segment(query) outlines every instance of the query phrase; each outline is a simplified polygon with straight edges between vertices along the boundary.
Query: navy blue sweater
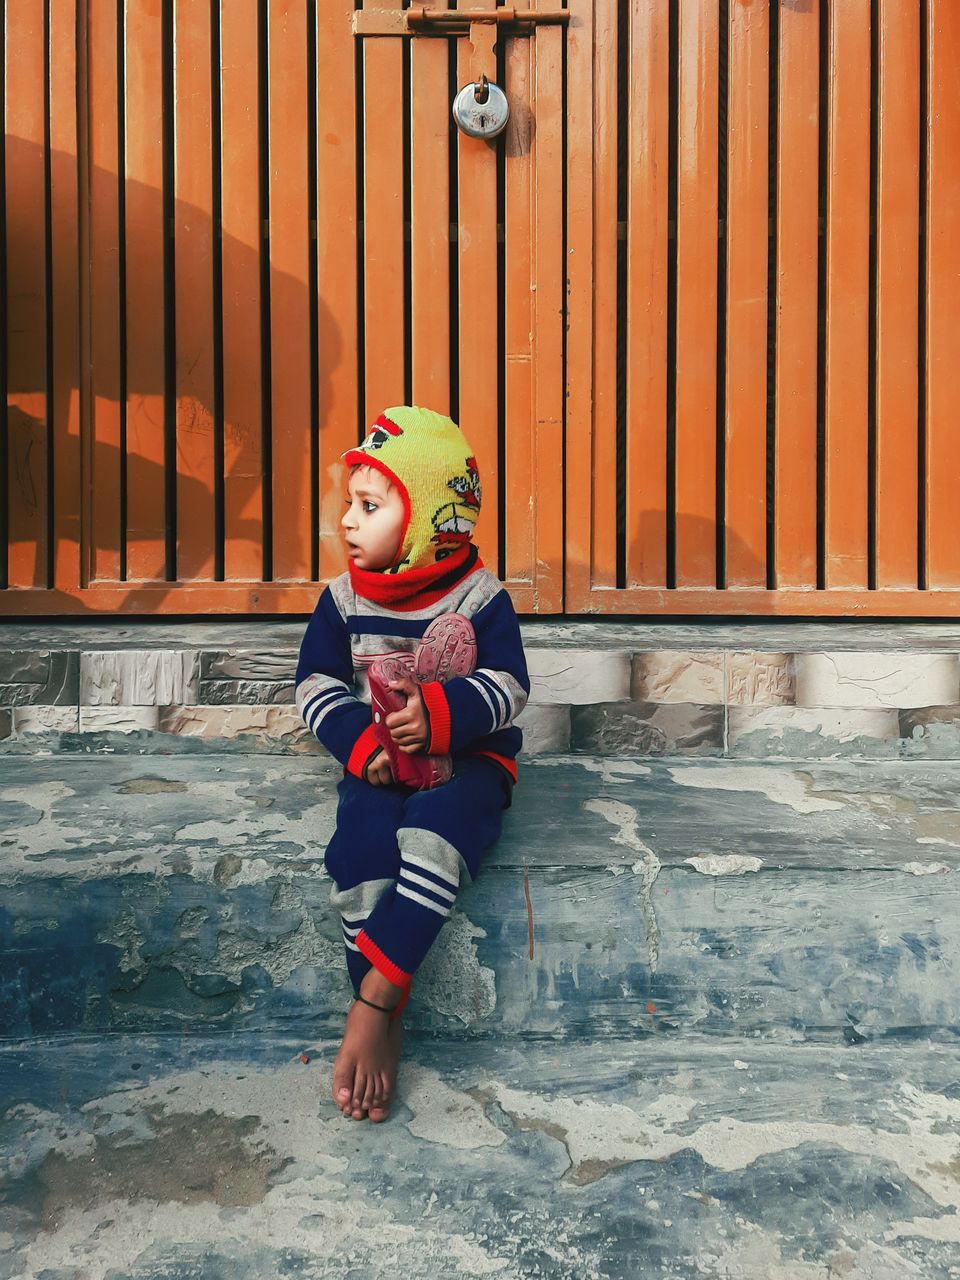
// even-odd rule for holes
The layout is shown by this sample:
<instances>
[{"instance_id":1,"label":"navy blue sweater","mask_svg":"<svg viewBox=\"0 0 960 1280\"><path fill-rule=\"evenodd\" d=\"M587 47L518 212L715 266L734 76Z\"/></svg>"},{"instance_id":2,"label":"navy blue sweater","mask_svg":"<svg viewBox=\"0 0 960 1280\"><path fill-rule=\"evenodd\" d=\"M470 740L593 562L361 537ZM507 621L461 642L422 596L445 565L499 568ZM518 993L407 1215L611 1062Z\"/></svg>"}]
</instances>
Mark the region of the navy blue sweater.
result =
<instances>
[{"instance_id":1,"label":"navy blue sweater","mask_svg":"<svg viewBox=\"0 0 960 1280\"><path fill-rule=\"evenodd\" d=\"M367 670L373 659L386 653L413 652L432 618L452 610L470 619L477 638L477 664L473 674L421 686L429 716L431 737L425 749L432 754L484 754L494 759L515 783L517 779L516 757L522 747L522 731L513 723L527 702L530 685L517 617L509 594L492 572L479 566L442 594L433 593L423 608L394 611L355 593L348 572L332 580L321 594L302 640L296 675L296 705L305 724L330 753L350 772L363 777L363 768L379 748L374 737Z\"/></svg>"}]
</instances>

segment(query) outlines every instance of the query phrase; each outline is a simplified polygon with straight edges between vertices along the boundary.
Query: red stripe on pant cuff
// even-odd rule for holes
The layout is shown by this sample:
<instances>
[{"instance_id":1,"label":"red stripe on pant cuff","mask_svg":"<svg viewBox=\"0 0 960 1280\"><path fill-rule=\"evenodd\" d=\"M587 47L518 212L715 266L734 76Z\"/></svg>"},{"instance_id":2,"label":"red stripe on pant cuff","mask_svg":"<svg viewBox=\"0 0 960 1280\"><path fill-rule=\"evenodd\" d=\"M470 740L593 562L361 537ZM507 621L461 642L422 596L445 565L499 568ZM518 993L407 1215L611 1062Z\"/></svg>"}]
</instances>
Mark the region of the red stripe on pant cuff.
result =
<instances>
[{"instance_id":1,"label":"red stripe on pant cuff","mask_svg":"<svg viewBox=\"0 0 960 1280\"><path fill-rule=\"evenodd\" d=\"M387 957L375 942L361 928L354 940L361 953L393 984L407 989L412 981L412 974L403 970Z\"/></svg>"}]
</instances>

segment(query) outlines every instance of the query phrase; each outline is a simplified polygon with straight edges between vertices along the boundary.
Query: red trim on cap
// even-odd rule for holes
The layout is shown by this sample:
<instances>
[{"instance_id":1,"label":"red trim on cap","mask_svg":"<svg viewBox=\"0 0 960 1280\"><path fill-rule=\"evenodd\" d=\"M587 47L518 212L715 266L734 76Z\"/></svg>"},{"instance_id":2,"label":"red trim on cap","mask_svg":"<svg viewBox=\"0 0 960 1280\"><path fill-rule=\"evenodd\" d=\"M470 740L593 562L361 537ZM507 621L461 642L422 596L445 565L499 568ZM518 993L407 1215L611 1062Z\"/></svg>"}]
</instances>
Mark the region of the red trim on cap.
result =
<instances>
[{"instance_id":1,"label":"red trim on cap","mask_svg":"<svg viewBox=\"0 0 960 1280\"><path fill-rule=\"evenodd\" d=\"M347 762L346 770L358 777L363 778L363 769L374 750L380 746L371 723L361 733L354 746Z\"/></svg>"},{"instance_id":2,"label":"red trim on cap","mask_svg":"<svg viewBox=\"0 0 960 1280\"><path fill-rule=\"evenodd\" d=\"M422 682L419 687L429 716L430 739L426 749L429 755L446 755L450 752L451 721L449 705L443 686L438 680Z\"/></svg>"},{"instance_id":3,"label":"red trim on cap","mask_svg":"<svg viewBox=\"0 0 960 1280\"><path fill-rule=\"evenodd\" d=\"M358 948L387 979L395 985L405 988L410 986L413 975L403 970L387 957L377 944L361 928L357 934L354 940Z\"/></svg>"},{"instance_id":4,"label":"red trim on cap","mask_svg":"<svg viewBox=\"0 0 960 1280\"><path fill-rule=\"evenodd\" d=\"M403 428L389 418L384 414L380 414L374 423L374 427L381 427L390 434L396 436L403 434Z\"/></svg>"}]
</instances>

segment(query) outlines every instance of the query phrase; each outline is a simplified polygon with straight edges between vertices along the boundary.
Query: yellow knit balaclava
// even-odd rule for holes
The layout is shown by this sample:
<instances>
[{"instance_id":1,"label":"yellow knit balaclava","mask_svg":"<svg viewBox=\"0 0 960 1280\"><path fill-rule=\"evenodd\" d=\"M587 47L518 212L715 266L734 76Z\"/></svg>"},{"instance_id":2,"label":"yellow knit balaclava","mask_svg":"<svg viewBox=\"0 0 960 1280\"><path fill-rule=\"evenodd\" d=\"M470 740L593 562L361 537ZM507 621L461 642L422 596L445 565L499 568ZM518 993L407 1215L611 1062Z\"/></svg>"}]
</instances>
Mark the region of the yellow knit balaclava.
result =
<instances>
[{"instance_id":1,"label":"yellow knit balaclava","mask_svg":"<svg viewBox=\"0 0 960 1280\"><path fill-rule=\"evenodd\" d=\"M394 575L431 565L445 559L470 542L481 508L481 484L475 456L455 421L426 407L401 405L388 408L381 413L360 445L341 454L348 466L358 463L374 466L398 486L405 509L405 520L396 559L383 572Z\"/></svg>"}]
</instances>

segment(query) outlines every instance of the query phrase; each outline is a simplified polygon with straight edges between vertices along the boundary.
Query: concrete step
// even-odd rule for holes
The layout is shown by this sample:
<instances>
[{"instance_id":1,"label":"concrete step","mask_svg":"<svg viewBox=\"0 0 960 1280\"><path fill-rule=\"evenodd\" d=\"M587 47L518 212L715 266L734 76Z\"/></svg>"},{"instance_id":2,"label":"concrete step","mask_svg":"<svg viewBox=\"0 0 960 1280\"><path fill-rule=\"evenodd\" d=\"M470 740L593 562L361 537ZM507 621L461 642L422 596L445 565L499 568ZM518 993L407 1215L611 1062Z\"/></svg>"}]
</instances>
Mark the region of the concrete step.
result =
<instances>
[{"instance_id":1,"label":"concrete step","mask_svg":"<svg viewBox=\"0 0 960 1280\"><path fill-rule=\"evenodd\" d=\"M960 626L950 620L846 622L637 622L524 620L521 627L531 678L531 698L517 722L524 729L526 754L575 751L589 754L758 758L960 759ZM104 622L19 622L0 625L0 755L43 752L324 754L295 711L293 679L306 620L112 620Z\"/></svg>"},{"instance_id":2,"label":"concrete step","mask_svg":"<svg viewBox=\"0 0 960 1280\"><path fill-rule=\"evenodd\" d=\"M571 1043L618 1035L653 1041L693 1036L837 1044L923 1037L954 1043L960 1030L960 765L955 762L658 760L546 756L526 762L499 842L488 852L476 882L462 889L455 908L415 980L408 1021L417 1030L462 1038L549 1037ZM340 1024L349 996L338 917L330 907L323 851L335 824L337 766L322 758L207 756L22 756L4 760L0 788L0 1026L7 1037L56 1031L332 1028Z\"/></svg>"},{"instance_id":3,"label":"concrete step","mask_svg":"<svg viewBox=\"0 0 960 1280\"><path fill-rule=\"evenodd\" d=\"M439 1040L407 1032L392 1115L377 1125L343 1116L331 1101L332 1067L339 1039L253 1034L42 1037L0 1049L0 1276L22 1280L172 1280L176 1277L278 1280L292 1276L362 1280L383 1276L568 1280L701 1280L705 1276L741 1280L905 1280L947 1280L960 1270L960 1187L956 1174L960 1106L955 1048L924 1043L836 1047L656 1039L564 1044Z\"/></svg>"}]
</instances>

